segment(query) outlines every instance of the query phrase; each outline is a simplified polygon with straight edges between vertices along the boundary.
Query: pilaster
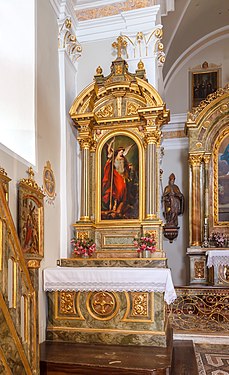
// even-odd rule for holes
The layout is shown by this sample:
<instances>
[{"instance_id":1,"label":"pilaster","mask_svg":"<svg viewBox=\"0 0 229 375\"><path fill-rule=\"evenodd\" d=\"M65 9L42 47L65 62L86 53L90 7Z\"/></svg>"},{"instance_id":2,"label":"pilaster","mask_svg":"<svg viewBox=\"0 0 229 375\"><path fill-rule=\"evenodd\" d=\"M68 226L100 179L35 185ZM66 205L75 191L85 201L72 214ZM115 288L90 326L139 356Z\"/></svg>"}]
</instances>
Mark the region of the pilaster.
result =
<instances>
[{"instance_id":1,"label":"pilaster","mask_svg":"<svg viewBox=\"0 0 229 375\"><path fill-rule=\"evenodd\" d=\"M70 96L70 101L72 100L76 92L75 85L78 63L77 61L81 55L82 48L78 42L75 33L71 16L65 16L65 12L63 10L63 3L61 16L58 22L59 28L58 42L59 52L59 68L60 90L60 106L61 146L60 169L60 195L61 213L60 236L60 257L67 257L67 245L69 241L68 229L73 218L68 219L68 214L67 210L68 204L68 185L66 176L70 173L68 166L68 152L67 145L69 124L67 115L70 103L68 101ZM66 78L71 77L71 80Z\"/></svg>"}]
</instances>

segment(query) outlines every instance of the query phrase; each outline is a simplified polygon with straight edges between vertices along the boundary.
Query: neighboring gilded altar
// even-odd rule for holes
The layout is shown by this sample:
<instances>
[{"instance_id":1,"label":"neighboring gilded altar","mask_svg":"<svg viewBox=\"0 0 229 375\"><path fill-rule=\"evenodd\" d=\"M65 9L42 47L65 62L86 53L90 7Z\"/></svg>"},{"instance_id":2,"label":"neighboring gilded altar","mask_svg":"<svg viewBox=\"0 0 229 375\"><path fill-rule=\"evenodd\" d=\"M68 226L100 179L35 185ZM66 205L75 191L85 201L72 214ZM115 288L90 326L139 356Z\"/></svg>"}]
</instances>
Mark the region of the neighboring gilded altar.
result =
<instances>
[{"instance_id":1,"label":"neighboring gilded altar","mask_svg":"<svg viewBox=\"0 0 229 375\"><path fill-rule=\"evenodd\" d=\"M207 268L207 261L206 252L213 251L218 251L220 257L220 252L228 250L229 244L229 124L229 86L227 85L210 95L188 114L188 119L186 125L186 129L189 140L190 192L189 196L190 228L189 246L187 251L190 261L190 284L203 284L228 285L228 264L221 265L221 269L215 269L219 277L213 279L212 270Z\"/></svg>"},{"instance_id":2,"label":"neighboring gilded altar","mask_svg":"<svg viewBox=\"0 0 229 375\"><path fill-rule=\"evenodd\" d=\"M73 125L76 129L81 151L81 196L80 219L73 226L76 239L92 239L96 245L96 251L90 259L81 258L60 259L58 275L68 267L70 276L73 266L78 275L86 268L91 276L96 268L99 280L106 269L112 276L116 270L118 275L132 274L135 281L146 277L151 271L151 285L162 284L159 289L136 286L124 282L121 289L114 288L110 290L105 278L103 285L104 290L93 288L89 289L77 286L74 290L56 285L55 292L49 292L49 319L47 335L48 339L84 342L101 342L109 344L152 345L167 346L171 334L164 298L166 291L165 285L171 272L167 269L166 256L163 250L162 241L163 222L160 218L160 179L159 166L160 156L161 126L169 121L169 112L159 94L147 81L145 75L144 64L140 61L135 73L129 73L127 63L121 56L123 38L119 37L117 42L112 45L118 48L118 57L112 62L110 75L104 77L101 67L98 67L92 83L81 92L74 102L70 110ZM134 245L134 238L145 235L154 237L155 246L149 258L139 257Z\"/></svg>"}]
</instances>

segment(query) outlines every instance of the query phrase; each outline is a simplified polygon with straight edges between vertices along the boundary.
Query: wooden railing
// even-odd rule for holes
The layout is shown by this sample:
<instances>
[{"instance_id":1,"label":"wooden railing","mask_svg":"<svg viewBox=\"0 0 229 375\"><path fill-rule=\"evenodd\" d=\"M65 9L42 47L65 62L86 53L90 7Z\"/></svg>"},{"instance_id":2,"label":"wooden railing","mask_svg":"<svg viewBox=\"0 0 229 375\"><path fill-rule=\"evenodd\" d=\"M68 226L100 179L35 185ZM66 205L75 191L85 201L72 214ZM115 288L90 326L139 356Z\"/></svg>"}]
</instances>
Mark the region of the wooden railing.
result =
<instances>
[{"instance_id":1,"label":"wooden railing","mask_svg":"<svg viewBox=\"0 0 229 375\"><path fill-rule=\"evenodd\" d=\"M3 185L0 181L0 374L21 374L39 374L38 324L37 290L35 291L29 271L27 267L13 220L7 203L5 190Z\"/></svg>"}]
</instances>

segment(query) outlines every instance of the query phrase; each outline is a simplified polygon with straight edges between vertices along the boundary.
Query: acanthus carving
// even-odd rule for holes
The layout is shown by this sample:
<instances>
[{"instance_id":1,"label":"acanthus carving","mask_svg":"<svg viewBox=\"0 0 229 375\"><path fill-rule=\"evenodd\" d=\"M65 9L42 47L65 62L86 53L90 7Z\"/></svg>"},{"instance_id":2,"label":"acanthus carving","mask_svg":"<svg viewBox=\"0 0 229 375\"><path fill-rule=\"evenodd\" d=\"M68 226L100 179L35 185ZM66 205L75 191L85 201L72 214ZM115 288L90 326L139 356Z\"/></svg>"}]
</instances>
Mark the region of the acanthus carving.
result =
<instances>
[{"instance_id":1,"label":"acanthus carving","mask_svg":"<svg viewBox=\"0 0 229 375\"><path fill-rule=\"evenodd\" d=\"M76 312L75 309L74 301L75 297L75 292L66 292L62 291L64 292L60 292L60 312L63 314L73 314Z\"/></svg>"},{"instance_id":2,"label":"acanthus carving","mask_svg":"<svg viewBox=\"0 0 229 375\"><path fill-rule=\"evenodd\" d=\"M134 293L133 299L132 312L131 316L148 316L148 298L149 294L147 293Z\"/></svg>"},{"instance_id":3,"label":"acanthus carving","mask_svg":"<svg viewBox=\"0 0 229 375\"><path fill-rule=\"evenodd\" d=\"M113 104L109 104L107 105L102 107L96 114L98 117L102 118L113 117L114 115L114 108Z\"/></svg>"},{"instance_id":4,"label":"acanthus carving","mask_svg":"<svg viewBox=\"0 0 229 375\"><path fill-rule=\"evenodd\" d=\"M208 165L210 161L211 158L211 154L205 154L204 153L203 158L205 165Z\"/></svg>"},{"instance_id":5,"label":"acanthus carving","mask_svg":"<svg viewBox=\"0 0 229 375\"><path fill-rule=\"evenodd\" d=\"M73 32L72 27L72 22L70 17L66 17L59 26L59 30L58 43L59 49L65 49L72 61L74 62L81 56L82 48Z\"/></svg>"},{"instance_id":6,"label":"acanthus carving","mask_svg":"<svg viewBox=\"0 0 229 375\"><path fill-rule=\"evenodd\" d=\"M201 164L203 157L203 155L201 154L190 154L189 157L189 162L192 167L199 167Z\"/></svg>"},{"instance_id":7,"label":"acanthus carving","mask_svg":"<svg viewBox=\"0 0 229 375\"><path fill-rule=\"evenodd\" d=\"M194 271L195 279L203 279L205 276L205 261L201 260L199 261L195 261Z\"/></svg>"},{"instance_id":8,"label":"acanthus carving","mask_svg":"<svg viewBox=\"0 0 229 375\"><path fill-rule=\"evenodd\" d=\"M160 130L156 129L146 129L144 132L145 136L144 137L144 143L146 148L148 144L155 144L160 145L161 137L162 132Z\"/></svg>"},{"instance_id":9,"label":"acanthus carving","mask_svg":"<svg viewBox=\"0 0 229 375\"><path fill-rule=\"evenodd\" d=\"M80 145L80 148L83 149L88 149L93 152L97 149L96 148L97 142L90 137L91 138L82 138L78 137L77 139Z\"/></svg>"},{"instance_id":10,"label":"acanthus carving","mask_svg":"<svg viewBox=\"0 0 229 375\"><path fill-rule=\"evenodd\" d=\"M207 96L207 98L200 102L200 103L197 107L193 108L191 112L188 112L187 121L188 122L195 122L195 121L198 116L204 109L209 104L216 99L229 92L229 86L227 85L223 88L219 88L218 90L211 94Z\"/></svg>"},{"instance_id":11,"label":"acanthus carving","mask_svg":"<svg viewBox=\"0 0 229 375\"><path fill-rule=\"evenodd\" d=\"M140 105L132 102L127 102L126 105L126 115L128 116L137 114L137 111L139 107L140 109Z\"/></svg>"}]
</instances>

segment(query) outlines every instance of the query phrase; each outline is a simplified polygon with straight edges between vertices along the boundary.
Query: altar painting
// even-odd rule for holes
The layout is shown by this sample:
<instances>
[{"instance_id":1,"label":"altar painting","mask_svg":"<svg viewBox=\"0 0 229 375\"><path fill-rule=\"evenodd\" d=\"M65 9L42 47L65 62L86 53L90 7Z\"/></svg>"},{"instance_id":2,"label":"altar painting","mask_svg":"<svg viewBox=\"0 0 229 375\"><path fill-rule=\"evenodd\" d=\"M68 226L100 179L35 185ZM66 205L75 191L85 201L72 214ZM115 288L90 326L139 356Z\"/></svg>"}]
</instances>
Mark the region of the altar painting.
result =
<instances>
[{"instance_id":1,"label":"altar painting","mask_svg":"<svg viewBox=\"0 0 229 375\"><path fill-rule=\"evenodd\" d=\"M107 140L102 149L101 156L101 220L114 220L137 219L139 218L139 151L136 142L131 138L125 135L116 135L118 136L113 136Z\"/></svg>"},{"instance_id":2,"label":"altar painting","mask_svg":"<svg viewBox=\"0 0 229 375\"><path fill-rule=\"evenodd\" d=\"M40 211L39 202L36 201L33 196L25 196L22 202L20 221L19 226L20 230L20 234L19 232L22 247L23 251L27 253L39 254L41 245L40 220Z\"/></svg>"},{"instance_id":3,"label":"altar painting","mask_svg":"<svg viewBox=\"0 0 229 375\"><path fill-rule=\"evenodd\" d=\"M229 222L229 135L227 135L222 141L219 147L218 158L218 217L220 222Z\"/></svg>"},{"instance_id":4,"label":"altar painting","mask_svg":"<svg viewBox=\"0 0 229 375\"><path fill-rule=\"evenodd\" d=\"M203 72L193 73L192 79L192 107L194 107L198 106L201 101L205 99L210 94L211 94L217 90L218 86L218 71L212 71L208 72Z\"/></svg>"}]
</instances>

